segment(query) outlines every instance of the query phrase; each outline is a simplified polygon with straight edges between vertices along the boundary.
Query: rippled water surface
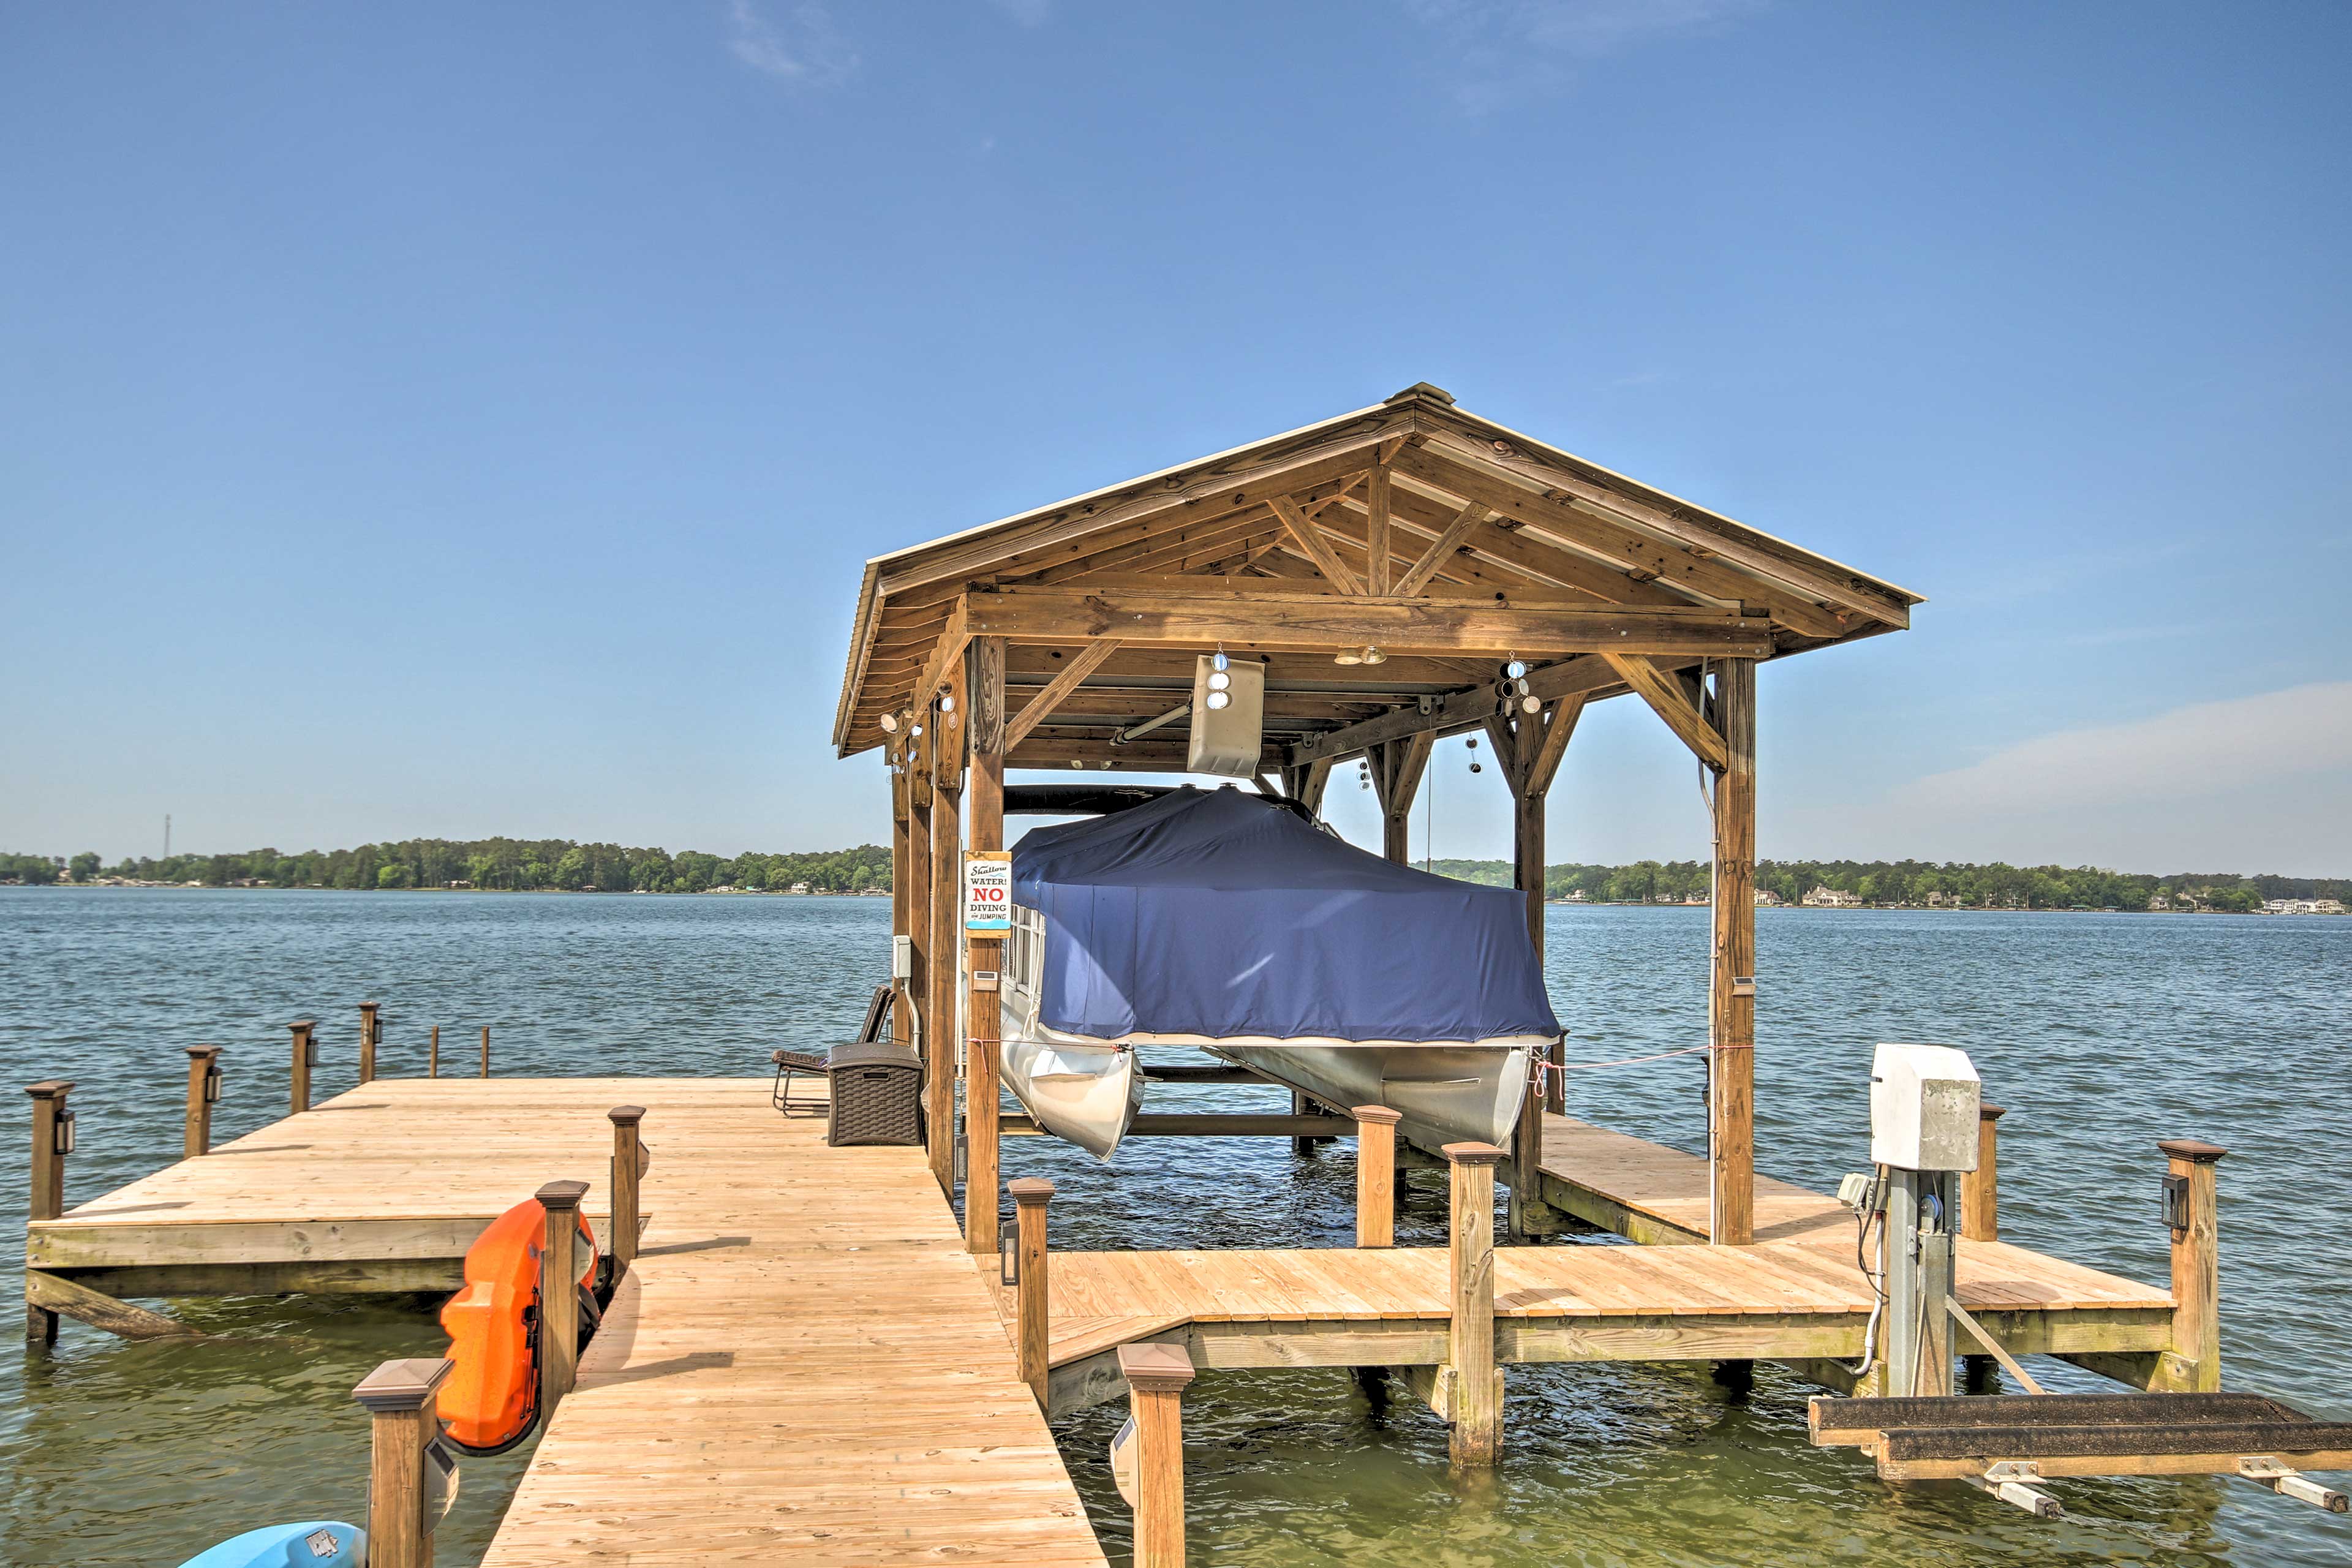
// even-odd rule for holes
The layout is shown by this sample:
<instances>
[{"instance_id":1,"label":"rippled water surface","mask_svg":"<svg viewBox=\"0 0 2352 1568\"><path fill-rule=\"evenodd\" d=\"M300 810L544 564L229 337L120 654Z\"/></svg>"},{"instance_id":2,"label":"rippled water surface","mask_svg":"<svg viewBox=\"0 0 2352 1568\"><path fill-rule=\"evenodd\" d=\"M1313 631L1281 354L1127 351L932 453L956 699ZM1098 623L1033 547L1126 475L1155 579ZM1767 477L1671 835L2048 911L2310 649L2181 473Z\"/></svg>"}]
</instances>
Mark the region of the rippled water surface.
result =
<instances>
[{"instance_id":1,"label":"rippled water surface","mask_svg":"<svg viewBox=\"0 0 2352 1568\"><path fill-rule=\"evenodd\" d=\"M2154 1139L2192 1135L2221 1142L2227 1382L2352 1419L2352 1248L2342 1216L2352 1202L2341 1109L2352 1086L2352 920L1761 911L1758 1160L1768 1173L1822 1187L1864 1159L1868 1053L1881 1038L1963 1045L2001 1105L2003 1236L2152 1281L2167 1274ZM283 1112L288 1018L322 1020L322 1097L353 1082L357 1001L384 1002L386 1074L423 1071L425 1027L442 1025L445 1062L467 1071L487 1023L499 1075L749 1073L774 1044L843 1038L887 963L887 900L0 889L0 1066L13 1083L70 1077L81 1130L68 1195L79 1202L177 1157L185 1044L227 1047L217 1137L238 1136ZM1803 1385L1768 1365L1741 1402L1696 1367L1512 1368L1505 1463L1491 1479L1450 1479L1443 1427L1402 1395L1377 1409L1344 1371L1205 1374L1186 1401L1192 1559L1220 1564L2339 1564L2352 1560L2352 1521L2217 1479L2061 1483L2069 1518L2043 1524L1956 1485L1888 1489L1854 1455L1806 1445ZM0 1353L0 1563L171 1565L234 1531L280 1519L361 1516L368 1437L348 1390L382 1358L441 1350L430 1299L187 1300L173 1307L215 1336L197 1345L125 1344L68 1321L53 1354ZM1066 1147L1026 1139L1007 1146L1006 1173L1055 1178L1057 1246L1344 1245L1351 1233L1352 1162L1344 1146L1295 1158L1286 1140L1137 1140L1110 1170ZM1604 1059L1695 1044L1704 1029L1705 910L1553 908L1549 979L1577 1059ZM1679 1060L1577 1075L1573 1112L1686 1149L1703 1139L1698 1067ZM473 1563L492 1532L529 1452L469 1463L437 1560ZM1099 1533L1123 1557L1127 1521L1102 1455L1120 1414L1106 1405L1055 1428ZM0 1145L9 1267L20 1260L27 1102L10 1095ZM1400 1239L1443 1245L1443 1190L1417 1176ZM1159 1089L1153 1104L1255 1097L1259 1090ZM2049 1383L2093 1387L2085 1373L2037 1362Z\"/></svg>"}]
</instances>

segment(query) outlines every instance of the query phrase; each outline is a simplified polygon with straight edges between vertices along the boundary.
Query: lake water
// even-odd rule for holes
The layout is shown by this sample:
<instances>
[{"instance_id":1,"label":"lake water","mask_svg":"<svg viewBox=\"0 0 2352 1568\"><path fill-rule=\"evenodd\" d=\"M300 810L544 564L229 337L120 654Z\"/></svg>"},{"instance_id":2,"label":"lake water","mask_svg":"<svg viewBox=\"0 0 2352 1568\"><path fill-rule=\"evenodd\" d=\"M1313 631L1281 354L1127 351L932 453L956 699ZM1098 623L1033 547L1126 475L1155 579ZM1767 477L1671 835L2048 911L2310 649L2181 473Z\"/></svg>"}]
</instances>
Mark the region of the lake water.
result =
<instances>
[{"instance_id":1,"label":"lake water","mask_svg":"<svg viewBox=\"0 0 2352 1568\"><path fill-rule=\"evenodd\" d=\"M2352 920L1761 910L1759 922L1758 1151L1762 1171L1822 1188L1865 1159L1868 1057L1879 1039L1962 1045L2001 1105L2003 1236L2153 1282L2168 1274L2155 1139L2190 1135L2220 1142L2226 1382L2352 1419L2352 1248L2342 1106L2352 1085ZM216 1137L242 1135L283 1113L289 1018L322 1020L321 1097L353 1083L358 1000L385 1004L384 1073L422 1072L426 1026L442 1026L446 1061L470 1071L479 1026L493 1026L494 1070L503 1075L748 1074L774 1045L845 1038L887 961L887 900L0 889L0 1079L74 1079L79 1132L68 1201L82 1201L178 1157L184 1045L227 1047ZM1807 1446L1803 1384L1767 1365L1743 1404L1695 1368L1581 1366L1511 1369L1505 1464L1490 1480L1450 1478L1444 1428L1403 1397L1376 1413L1343 1371L1204 1375L1187 1400L1189 1510L1195 1563L1256 1565L1860 1564L2340 1564L2352 1560L2352 1521L2213 1478L2058 1484L2069 1518L2045 1524L1955 1484L1891 1489L1853 1453ZM261 1521L363 1515L367 1428L348 1391L382 1358L440 1352L433 1300L351 1298L185 1301L173 1308L217 1337L198 1344L129 1344L67 1322L54 1354L0 1353L0 1563L167 1565ZM1068 1147L1028 1139L1007 1146L1006 1173L1054 1178L1057 1246L1345 1245L1351 1234L1352 1161L1343 1149L1296 1159L1285 1140L1137 1141L1111 1172ZM1549 913L1549 978L1575 1060L1636 1056L1704 1039L1706 910L1555 907ZM1575 1075L1573 1113L1685 1149L1704 1142L1697 1058ZM1127 1524L1103 1453L1120 1414L1108 1405L1057 1424L1056 1434L1100 1535L1123 1555ZM529 1455L468 1462L438 1562L475 1563ZM28 1102L11 1093L0 1129L0 1245L20 1264ZM1443 1189L1422 1176L1400 1223L1402 1242L1444 1245ZM1156 1107L1276 1092L1159 1088ZM2034 1363L2053 1384L2098 1386L2062 1363Z\"/></svg>"}]
</instances>

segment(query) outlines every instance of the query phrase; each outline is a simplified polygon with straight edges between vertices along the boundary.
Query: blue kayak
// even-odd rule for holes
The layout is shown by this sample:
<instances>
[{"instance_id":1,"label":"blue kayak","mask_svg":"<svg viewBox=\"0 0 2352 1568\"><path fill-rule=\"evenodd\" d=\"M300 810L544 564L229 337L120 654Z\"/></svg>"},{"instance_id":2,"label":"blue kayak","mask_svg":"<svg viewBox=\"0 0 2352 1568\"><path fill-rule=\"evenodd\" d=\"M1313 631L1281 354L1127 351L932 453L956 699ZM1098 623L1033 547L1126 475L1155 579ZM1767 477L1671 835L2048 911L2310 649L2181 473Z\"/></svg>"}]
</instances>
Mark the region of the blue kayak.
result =
<instances>
[{"instance_id":1,"label":"blue kayak","mask_svg":"<svg viewBox=\"0 0 2352 1568\"><path fill-rule=\"evenodd\" d=\"M366 1559L366 1533L358 1527L338 1521L318 1521L271 1526L247 1531L215 1545L186 1561L180 1568L358 1568Z\"/></svg>"}]
</instances>

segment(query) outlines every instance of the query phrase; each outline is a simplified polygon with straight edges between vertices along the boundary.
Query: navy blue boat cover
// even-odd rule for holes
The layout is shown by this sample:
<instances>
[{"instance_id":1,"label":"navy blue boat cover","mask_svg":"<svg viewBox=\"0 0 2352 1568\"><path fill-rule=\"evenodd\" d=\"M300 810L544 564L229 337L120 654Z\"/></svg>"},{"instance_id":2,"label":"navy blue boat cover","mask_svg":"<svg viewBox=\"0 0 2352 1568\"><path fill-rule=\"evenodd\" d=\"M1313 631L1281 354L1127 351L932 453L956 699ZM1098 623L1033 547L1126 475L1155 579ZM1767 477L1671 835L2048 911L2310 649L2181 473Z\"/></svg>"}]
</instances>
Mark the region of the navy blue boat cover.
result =
<instances>
[{"instance_id":1,"label":"navy blue boat cover","mask_svg":"<svg viewBox=\"0 0 2352 1568\"><path fill-rule=\"evenodd\" d=\"M1296 814L1232 787L1205 791L1187 786L1147 804L1096 818L1030 830L1013 850L1014 901L1042 912L1047 928L1040 1020L1054 1029L1105 1039L1137 1034L1335 1037L1349 1040L1461 1041L1559 1032L1527 931L1524 894L1430 875L1365 852L1318 830Z\"/></svg>"}]
</instances>

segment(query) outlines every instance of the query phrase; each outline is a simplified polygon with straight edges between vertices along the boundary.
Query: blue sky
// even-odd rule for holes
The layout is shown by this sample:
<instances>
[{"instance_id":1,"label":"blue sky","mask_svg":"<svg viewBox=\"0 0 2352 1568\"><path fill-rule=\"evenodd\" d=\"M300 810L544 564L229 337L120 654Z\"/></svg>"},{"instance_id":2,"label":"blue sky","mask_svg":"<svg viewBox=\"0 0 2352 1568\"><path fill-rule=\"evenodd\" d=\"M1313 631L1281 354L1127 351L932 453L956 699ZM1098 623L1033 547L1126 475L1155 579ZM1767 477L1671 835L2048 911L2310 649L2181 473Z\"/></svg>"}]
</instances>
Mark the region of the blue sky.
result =
<instances>
[{"instance_id":1,"label":"blue sky","mask_svg":"<svg viewBox=\"0 0 2352 1568\"><path fill-rule=\"evenodd\" d=\"M1895 7L1683 0L1381 0L1328 5L718 1L679 5L16 6L0 15L0 848L153 853L168 810L180 848L300 847L418 834L542 833L724 850L828 847L885 831L879 763L834 762L826 739L863 558L1434 382L1479 412L1928 595L1912 632L1769 667L1762 678L1761 850L2352 874L2352 680L2347 680L2347 478L2352 10L2320 5ZM1555 860L1706 853L1691 761L1648 713L1620 701L1586 717L1550 805ZM1500 787L1441 751L1433 821L1439 855L1502 853L1509 834ZM1362 842L1370 798L1342 784L1334 816Z\"/></svg>"}]
</instances>

